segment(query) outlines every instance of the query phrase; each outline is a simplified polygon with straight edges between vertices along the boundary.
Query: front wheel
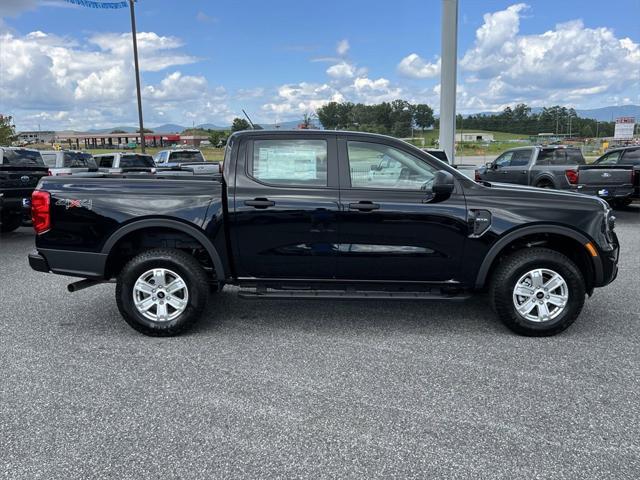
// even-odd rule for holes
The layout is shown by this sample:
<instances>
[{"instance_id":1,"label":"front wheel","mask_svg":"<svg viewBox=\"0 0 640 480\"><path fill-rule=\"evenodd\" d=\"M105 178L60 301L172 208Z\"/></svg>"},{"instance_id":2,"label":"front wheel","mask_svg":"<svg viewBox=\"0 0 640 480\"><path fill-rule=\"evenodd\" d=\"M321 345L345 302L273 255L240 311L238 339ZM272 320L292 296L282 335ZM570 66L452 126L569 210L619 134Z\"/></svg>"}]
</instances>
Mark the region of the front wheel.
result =
<instances>
[{"instance_id":1,"label":"front wheel","mask_svg":"<svg viewBox=\"0 0 640 480\"><path fill-rule=\"evenodd\" d=\"M206 306L209 288L209 282L205 272L194 257L179 250L163 249L152 249L139 254L127 263L118 277L116 288L116 299L119 310L126 322L137 331L150 336L174 336L187 330L200 318Z\"/></svg>"},{"instance_id":2,"label":"front wheel","mask_svg":"<svg viewBox=\"0 0 640 480\"><path fill-rule=\"evenodd\" d=\"M489 294L496 311L503 323L514 332L528 336L549 336L554 335L568 328L578 317L584 305L586 291L584 279L578 267L566 256L556 251L544 248L531 248L513 253L504 259L498 266L493 276Z\"/></svg>"}]
</instances>

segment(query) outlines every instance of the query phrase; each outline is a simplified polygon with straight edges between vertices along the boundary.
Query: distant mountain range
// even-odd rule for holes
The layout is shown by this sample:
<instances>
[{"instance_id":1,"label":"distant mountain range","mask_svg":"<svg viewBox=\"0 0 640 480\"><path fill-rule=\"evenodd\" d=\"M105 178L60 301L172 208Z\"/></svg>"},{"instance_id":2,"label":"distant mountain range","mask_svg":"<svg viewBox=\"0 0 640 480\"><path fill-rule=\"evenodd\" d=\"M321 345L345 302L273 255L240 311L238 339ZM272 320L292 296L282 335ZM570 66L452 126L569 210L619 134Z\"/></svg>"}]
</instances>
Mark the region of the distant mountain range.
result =
<instances>
[{"instance_id":1,"label":"distant mountain range","mask_svg":"<svg viewBox=\"0 0 640 480\"><path fill-rule=\"evenodd\" d=\"M188 127L177 124L165 124L158 126L145 126L145 129L150 129L155 133L162 134L179 133L194 127ZM128 133L135 133L138 129L138 127L123 126L118 126L109 128L88 130L88 133L105 134L111 133L112 131L119 130ZM291 129L297 127L301 121L291 121L278 124L260 124L261 127L265 129L273 129L277 128L284 129ZM195 128L208 130L230 130L232 126L222 126L209 123L195 125Z\"/></svg>"},{"instance_id":2,"label":"distant mountain range","mask_svg":"<svg viewBox=\"0 0 640 480\"><path fill-rule=\"evenodd\" d=\"M615 121L616 118L626 116L634 117L640 122L640 105L624 105L622 106L610 106L593 109L576 109L576 112L579 117L594 119L600 121ZM480 112L472 115L489 115L501 113L497 111L489 112ZM531 109L532 113L540 113L543 109L540 107L535 107ZM470 116L472 114L465 114L464 117Z\"/></svg>"}]
</instances>

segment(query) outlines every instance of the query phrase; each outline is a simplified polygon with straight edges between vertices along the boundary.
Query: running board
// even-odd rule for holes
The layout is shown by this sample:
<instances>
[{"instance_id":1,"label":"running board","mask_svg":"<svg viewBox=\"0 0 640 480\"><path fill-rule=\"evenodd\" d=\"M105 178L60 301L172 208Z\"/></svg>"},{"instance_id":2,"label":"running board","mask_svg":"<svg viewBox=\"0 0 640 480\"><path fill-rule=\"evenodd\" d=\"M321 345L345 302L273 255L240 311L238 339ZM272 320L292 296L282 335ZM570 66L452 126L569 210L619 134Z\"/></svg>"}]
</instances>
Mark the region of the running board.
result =
<instances>
[{"instance_id":1,"label":"running board","mask_svg":"<svg viewBox=\"0 0 640 480\"><path fill-rule=\"evenodd\" d=\"M472 296L463 292L452 293L450 292L443 293L438 288L433 291L387 291L365 290L360 291L356 290L291 290L260 288L244 288L239 291L238 296L245 299L346 299L401 300L464 301Z\"/></svg>"}]
</instances>

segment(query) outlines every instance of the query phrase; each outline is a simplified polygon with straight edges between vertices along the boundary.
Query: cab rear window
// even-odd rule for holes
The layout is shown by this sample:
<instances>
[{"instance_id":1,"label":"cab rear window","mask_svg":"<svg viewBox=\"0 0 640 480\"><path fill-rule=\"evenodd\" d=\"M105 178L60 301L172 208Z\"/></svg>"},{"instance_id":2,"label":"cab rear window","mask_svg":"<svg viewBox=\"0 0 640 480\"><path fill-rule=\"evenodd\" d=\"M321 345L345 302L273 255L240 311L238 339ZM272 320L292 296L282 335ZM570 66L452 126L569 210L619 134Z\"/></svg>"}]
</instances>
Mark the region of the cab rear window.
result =
<instances>
[{"instance_id":1,"label":"cab rear window","mask_svg":"<svg viewBox=\"0 0 640 480\"><path fill-rule=\"evenodd\" d=\"M121 157L120 164L120 168L151 168L156 167L152 157L147 155L125 155Z\"/></svg>"},{"instance_id":2,"label":"cab rear window","mask_svg":"<svg viewBox=\"0 0 640 480\"><path fill-rule=\"evenodd\" d=\"M10 166L37 166L44 167L45 165L40 153L36 151L21 149L17 149L15 150L4 150L2 157L2 164Z\"/></svg>"},{"instance_id":3,"label":"cab rear window","mask_svg":"<svg viewBox=\"0 0 640 480\"><path fill-rule=\"evenodd\" d=\"M204 162L205 160L201 152L197 151L176 151L170 153L169 162Z\"/></svg>"}]
</instances>

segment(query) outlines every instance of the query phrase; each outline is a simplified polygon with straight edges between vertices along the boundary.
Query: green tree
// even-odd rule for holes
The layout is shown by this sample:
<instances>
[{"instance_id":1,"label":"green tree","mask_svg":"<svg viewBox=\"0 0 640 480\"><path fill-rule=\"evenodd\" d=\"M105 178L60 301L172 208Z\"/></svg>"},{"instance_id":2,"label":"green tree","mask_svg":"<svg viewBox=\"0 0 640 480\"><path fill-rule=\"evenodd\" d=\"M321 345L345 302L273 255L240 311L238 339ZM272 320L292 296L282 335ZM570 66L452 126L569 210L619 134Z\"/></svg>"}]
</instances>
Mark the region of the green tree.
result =
<instances>
[{"instance_id":1,"label":"green tree","mask_svg":"<svg viewBox=\"0 0 640 480\"><path fill-rule=\"evenodd\" d=\"M144 133L153 133L153 130L146 128L144 128ZM140 133L140 129L138 129L137 128L136 133Z\"/></svg>"},{"instance_id":2,"label":"green tree","mask_svg":"<svg viewBox=\"0 0 640 480\"><path fill-rule=\"evenodd\" d=\"M121 134L128 133L125 131L120 129L116 129L110 132L112 134Z\"/></svg>"},{"instance_id":3,"label":"green tree","mask_svg":"<svg viewBox=\"0 0 640 480\"><path fill-rule=\"evenodd\" d=\"M209 134L209 140L214 147L216 147L221 144L224 144L225 140L226 140L227 134L225 131L216 130L212 130Z\"/></svg>"},{"instance_id":4,"label":"green tree","mask_svg":"<svg viewBox=\"0 0 640 480\"><path fill-rule=\"evenodd\" d=\"M413 120L416 126L417 126L421 129L424 134L425 129L431 126L434 122L433 109L429 105L425 104L416 104L413 109Z\"/></svg>"},{"instance_id":5,"label":"green tree","mask_svg":"<svg viewBox=\"0 0 640 480\"><path fill-rule=\"evenodd\" d=\"M12 117L0 115L0 145L10 145L15 139L15 128L12 122Z\"/></svg>"},{"instance_id":6,"label":"green tree","mask_svg":"<svg viewBox=\"0 0 640 480\"><path fill-rule=\"evenodd\" d=\"M242 118L235 117L233 121L231 129L232 133L233 132L252 129L248 121Z\"/></svg>"}]
</instances>

